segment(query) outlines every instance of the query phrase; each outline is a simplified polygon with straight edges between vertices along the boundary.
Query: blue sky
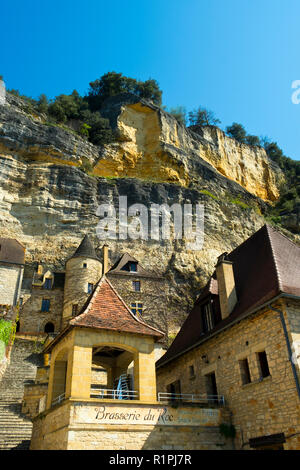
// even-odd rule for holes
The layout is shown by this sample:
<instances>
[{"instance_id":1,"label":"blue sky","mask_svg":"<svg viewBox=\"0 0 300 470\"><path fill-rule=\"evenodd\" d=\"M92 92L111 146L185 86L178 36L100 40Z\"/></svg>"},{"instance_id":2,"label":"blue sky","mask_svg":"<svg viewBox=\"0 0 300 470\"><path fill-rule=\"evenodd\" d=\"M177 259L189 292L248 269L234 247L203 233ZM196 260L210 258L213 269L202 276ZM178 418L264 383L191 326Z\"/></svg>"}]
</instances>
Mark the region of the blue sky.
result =
<instances>
[{"instance_id":1,"label":"blue sky","mask_svg":"<svg viewBox=\"0 0 300 470\"><path fill-rule=\"evenodd\" d=\"M300 78L299 44L300 36L299 20L300 16L300 0L116 0L112 2L101 0L12 0L5 2L0 2L1 38L0 74L4 75L7 87L19 89L21 93L37 98L43 92L51 98L62 93L70 93L76 88L82 95L87 91L89 82L112 70L143 80L155 77L163 91L163 104L169 107L183 105L189 110L201 105L213 110L222 123L222 129L234 121L242 123L250 134L268 136L277 142L291 158L300 159L298 140L300 125L300 106L292 103L292 82Z\"/></svg>"}]
</instances>

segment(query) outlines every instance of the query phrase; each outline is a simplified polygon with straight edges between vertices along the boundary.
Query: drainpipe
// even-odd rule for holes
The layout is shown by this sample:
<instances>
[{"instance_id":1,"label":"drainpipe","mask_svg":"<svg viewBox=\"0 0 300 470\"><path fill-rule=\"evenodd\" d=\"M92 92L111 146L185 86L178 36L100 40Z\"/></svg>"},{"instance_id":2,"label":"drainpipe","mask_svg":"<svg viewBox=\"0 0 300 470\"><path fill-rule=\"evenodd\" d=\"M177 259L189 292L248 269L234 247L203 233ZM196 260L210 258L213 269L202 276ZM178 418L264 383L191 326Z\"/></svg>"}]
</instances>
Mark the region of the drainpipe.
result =
<instances>
[{"instance_id":1,"label":"drainpipe","mask_svg":"<svg viewBox=\"0 0 300 470\"><path fill-rule=\"evenodd\" d=\"M289 361L290 361L294 377L297 391L299 399L300 399L300 387L299 380L297 374L296 367L292 359L292 351L289 339L286 325L283 312L280 310L269 305L268 307L273 311L279 313L279 314L283 329L287 347L289 356Z\"/></svg>"}]
</instances>

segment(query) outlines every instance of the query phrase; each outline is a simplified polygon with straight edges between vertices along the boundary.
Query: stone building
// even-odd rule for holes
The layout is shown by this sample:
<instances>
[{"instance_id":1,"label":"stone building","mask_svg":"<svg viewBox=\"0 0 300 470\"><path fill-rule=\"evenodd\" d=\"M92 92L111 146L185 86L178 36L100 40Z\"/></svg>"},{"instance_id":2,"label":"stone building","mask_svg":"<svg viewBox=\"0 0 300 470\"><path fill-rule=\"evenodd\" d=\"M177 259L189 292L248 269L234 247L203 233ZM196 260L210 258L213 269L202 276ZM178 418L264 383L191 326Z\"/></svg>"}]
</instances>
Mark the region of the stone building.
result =
<instances>
[{"instance_id":1,"label":"stone building","mask_svg":"<svg viewBox=\"0 0 300 470\"><path fill-rule=\"evenodd\" d=\"M25 249L23 245L15 239L5 238L0 237L0 305L16 306L19 300L20 293L23 276L25 259Z\"/></svg>"},{"instance_id":2,"label":"stone building","mask_svg":"<svg viewBox=\"0 0 300 470\"><path fill-rule=\"evenodd\" d=\"M154 327L160 329L167 335L167 303L168 291L165 279L156 273L147 270L142 267L138 260L127 253L123 254L115 264L109 270L109 255L108 246L104 245L101 255L97 253L88 236L86 235L74 253L66 260L64 272L57 272L41 263L37 263L33 273L29 270L23 282L21 295L22 307L20 315L20 333L31 334L58 333L68 324L69 320L80 313L102 275L106 273L112 284L116 287L131 309L133 313Z\"/></svg>"},{"instance_id":3,"label":"stone building","mask_svg":"<svg viewBox=\"0 0 300 470\"><path fill-rule=\"evenodd\" d=\"M151 325L163 331L167 337L168 332L167 311L168 286L165 278L154 272L144 269L138 260L126 252L107 273L107 277L113 284L133 313L138 316Z\"/></svg>"},{"instance_id":4,"label":"stone building","mask_svg":"<svg viewBox=\"0 0 300 470\"><path fill-rule=\"evenodd\" d=\"M236 431L236 449L300 449L300 351L300 248L270 226L266 225L230 253L219 256L215 271L199 297L177 336L165 355L157 363L157 381L159 389L174 396L182 394L210 395L212 400L219 394L224 396L226 406L232 412L232 422Z\"/></svg>"},{"instance_id":5,"label":"stone building","mask_svg":"<svg viewBox=\"0 0 300 470\"><path fill-rule=\"evenodd\" d=\"M121 449L217 449L221 446L227 448L231 448L231 443L226 441L219 431L219 425L228 421L227 411L219 407L200 406L194 403L173 407L165 401L157 401L155 365L155 344L163 337L163 333L147 324L131 311L104 274L79 315L69 321L59 335L47 343L43 351L45 355L51 354L48 387L43 379L42 369L48 368L39 368L36 383L25 386L25 393L23 407L33 418L33 429L31 443L31 450ZM101 385L93 383L93 365L99 366L106 370L106 382Z\"/></svg>"}]
</instances>

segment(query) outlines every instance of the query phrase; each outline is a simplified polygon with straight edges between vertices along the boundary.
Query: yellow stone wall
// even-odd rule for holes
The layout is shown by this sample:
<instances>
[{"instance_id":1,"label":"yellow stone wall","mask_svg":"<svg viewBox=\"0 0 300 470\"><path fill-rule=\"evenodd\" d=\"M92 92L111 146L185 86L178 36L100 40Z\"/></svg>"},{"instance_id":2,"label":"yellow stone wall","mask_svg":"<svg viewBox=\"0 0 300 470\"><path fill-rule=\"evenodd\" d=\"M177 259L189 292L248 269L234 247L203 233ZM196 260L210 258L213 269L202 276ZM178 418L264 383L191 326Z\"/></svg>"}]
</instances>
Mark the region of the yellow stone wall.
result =
<instances>
[{"instance_id":1,"label":"yellow stone wall","mask_svg":"<svg viewBox=\"0 0 300 470\"><path fill-rule=\"evenodd\" d=\"M86 399L90 398L90 394L92 379L92 353L94 347L101 346L108 346L122 349L132 354L134 362L134 389L138 391L140 402L156 402L156 381L155 364L156 356L155 345L153 337L106 330L96 330L85 328L75 328L70 331L54 348L51 355L51 361L49 377L49 388L47 402L47 410L51 407L52 401L65 392L66 397ZM128 366L132 359L131 356L127 360Z\"/></svg>"},{"instance_id":2,"label":"yellow stone wall","mask_svg":"<svg viewBox=\"0 0 300 470\"><path fill-rule=\"evenodd\" d=\"M144 405L135 401L128 402L120 401L111 403L95 400L79 401L70 400L44 413L33 420L33 430L31 444L31 450L139 450L164 450L179 449L183 450L206 449L213 450L231 448L232 444L230 440L226 440L219 432L219 424L225 421L220 409L205 409L197 407L185 407L173 408L167 405L153 404Z\"/></svg>"},{"instance_id":3,"label":"yellow stone wall","mask_svg":"<svg viewBox=\"0 0 300 470\"><path fill-rule=\"evenodd\" d=\"M238 448L250 449L248 445L242 445L252 438L284 432L287 437L300 431L300 403L296 388L283 330L279 316L276 312L266 310L248 318L233 326L163 367L157 369L157 390L161 392L167 392L167 385L177 380L181 380L181 393L207 394L205 375L215 372L216 378L218 393L225 396L226 405L231 410L233 422L237 431L236 444ZM300 305L288 303L282 304L291 342L296 330L300 333ZM270 376L261 380L258 362L256 353L266 350L270 372ZM239 361L246 358L249 362L251 383L243 385L242 381ZM285 449L300 449L300 434L288 439L284 445ZM189 366L194 365L195 376L191 378ZM294 322L288 321L292 318Z\"/></svg>"}]
</instances>

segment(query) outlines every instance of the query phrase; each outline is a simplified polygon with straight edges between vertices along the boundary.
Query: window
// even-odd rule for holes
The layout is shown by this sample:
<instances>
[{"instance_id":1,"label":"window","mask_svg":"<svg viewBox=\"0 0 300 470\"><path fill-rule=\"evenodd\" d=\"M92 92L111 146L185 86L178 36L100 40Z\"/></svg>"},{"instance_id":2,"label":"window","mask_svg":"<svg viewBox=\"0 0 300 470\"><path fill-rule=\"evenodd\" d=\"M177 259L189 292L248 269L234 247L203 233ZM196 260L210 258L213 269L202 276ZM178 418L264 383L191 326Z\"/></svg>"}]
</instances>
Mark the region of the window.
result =
<instances>
[{"instance_id":1,"label":"window","mask_svg":"<svg viewBox=\"0 0 300 470\"><path fill-rule=\"evenodd\" d=\"M130 265L129 266L130 272L137 272L137 264L136 262L132 262L128 264Z\"/></svg>"},{"instance_id":2,"label":"window","mask_svg":"<svg viewBox=\"0 0 300 470\"><path fill-rule=\"evenodd\" d=\"M259 366L261 377L262 378L264 378L270 376L270 374L267 357L265 350L257 353L258 364Z\"/></svg>"},{"instance_id":3,"label":"window","mask_svg":"<svg viewBox=\"0 0 300 470\"><path fill-rule=\"evenodd\" d=\"M89 294L92 293L94 285L92 283L88 283L88 292Z\"/></svg>"},{"instance_id":4,"label":"window","mask_svg":"<svg viewBox=\"0 0 300 470\"><path fill-rule=\"evenodd\" d=\"M206 387L206 391L210 402L218 402L218 392L217 388L216 377L215 372L212 372L212 373L205 375Z\"/></svg>"},{"instance_id":5,"label":"window","mask_svg":"<svg viewBox=\"0 0 300 470\"><path fill-rule=\"evenodd\" d=\"M83 268L87 268L87 263L83 263Z\"/></svg>"},{"instance_id":6,"label":"window","mask_svg":"<svg viewBox=\"0 0 300 470\"><path fill-rule=\"evenodd\" d=\"M73 304L72 307L72 316L76 316L77 314L78 308L78 304Z\"/></svg>"},{"instance_id":7,"label":"window","mask_svg":"<svg viewBox=\"0 0 300 470\"><path fill-rule=\"evenodd\" d=\"M249 366L248 359L246 358L244 359L239 361L240 367L241 377L243 386L244 385L250 383L251 381L250 371Z\"/></svg>"},{"instance_id":8,"label":"window","mask_svg":"<svg viewBox=\"0 0 300 470\"><path fill-rule=\"evenodd\" d=\"M44 284L44 289L51 289L52 287L52 279L50 278L46 278Z\"/></svg>"},{"instance_id":9,"label":"window","mask_svg":"<svg viewBox=\"0 0 300 470\"><path fill-rule=\"evenodd\" d=\"M190 365L189 368L189 376L190 378L194 378L195 376L195 374L194 365Z\"/></svg>"},{"instance_id":10,"label":"window","mask_svg":"<svg viewBox=\"0 0 300 470\"><path fill-rule=\"evenodd\" d=\"M214 325L214 320L213 315L212 306L210 302L207 303L201 306L201 310L202 328L203 332L205 333L213 329Z\"/></svg>"},{"instance_id":11,"label":"window","mask_svg":"<svg viewBox=\"0 0 300 470\"><path fill-rule=\"evenodd\" d=\"M133 290L137 292L140 292L141 288L141 282L139 281L133 281L132 283L133 287Z\"/></svg>"},{"instance_id":12,"label":"window","mask_svg":"<svg viewBox=\"0 0 300 470\"><path fill-rule=\"evenodd\" d=\"M142 315L143 309L143 304L141 303L131 303L131 310L134 315L137 315L137 313L140 315Z\"/></svg>"},{"instance_id":13,"label":"window","mask_svg":"<svg viewBox=\"0 0 300 470\"><path fill-rule=\"evenodd\" d=\"M43 312L48 312L50 309L50 299L42 299L42 303L41 310Z\"/></svg>"},{"instance_id":14,"label":"window","mask_svg":"<svg viewBox=\"0 0 300 470\"><path fill-rule=\"evenodd\" d=\"M177 396L178 397L173 396L174 395L180 395L181 393L181 384L180 380L176 380L176 381L168 385L167 386L167 393L172 394L172 396L171 395L170 399L181 398Z\"/></svg>"}]
</instances>

